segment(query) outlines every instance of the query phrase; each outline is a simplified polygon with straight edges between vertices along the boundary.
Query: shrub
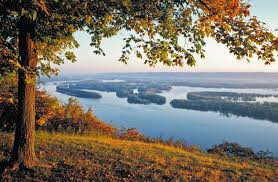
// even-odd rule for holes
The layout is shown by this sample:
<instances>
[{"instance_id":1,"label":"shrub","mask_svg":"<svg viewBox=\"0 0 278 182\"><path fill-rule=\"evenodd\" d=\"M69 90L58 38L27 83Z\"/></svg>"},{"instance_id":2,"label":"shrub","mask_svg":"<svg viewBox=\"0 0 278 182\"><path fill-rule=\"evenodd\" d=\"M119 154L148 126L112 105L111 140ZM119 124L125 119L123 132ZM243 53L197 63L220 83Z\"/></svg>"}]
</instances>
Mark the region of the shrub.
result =
<instances>
[{"instance_id":1,"label":"shrub","mask_svg":"<svg viewBox=\"0 0 278 182\"><path fill-rule=\"evenodd\" d=\"M242 159L249 159L262 162L272 166L278 167L278 162L277 158L273 157L273 155L271 152L267 151L262 151L254 152L251 148L242 146L237 143L233 143L225 142L222 144L213 146L212 148L207 150L208 153L214 154L222 156L234 157Z\"/></svg>"},{"instance_id":2,"label":"shrub","mask_svg":"<svg viewBox=\"0 0 278 182\"><path fill-rule=\"evenodd\" d=\"M109 134L115 134L116 132L115 128L103 122L96 117L93 113L92 108L85 111L80 104L77 99L70 98L67 104L61 103L57 98L50 96L44 91L37 91L36 94L36 129L39 130L55 131L64 132L76 132L80 133L89 132L93 132ZM17 81L15 77L8 77L0 79L0 131L12 132L15 128L15 123L17 119L17 94L16 90L17 85Z\"/></svg>"},{"instance_id":3,"label":"shrub","mask_svg":"<svg viewBox=\"0 0 278 182\"><path fill-rule=\"evenodd\" d=\"M17 118L17 98L16 100L17 94L16 96L17 81L15 75L11 74L9 75L4 76L6 77L0 77L0 131L7 131L9 132L13 130L15 126L15 122Z\"/></svg>"},{"instance_id":4,"label":"shrub","mask_svg":"<svg viewBox=\"0 0 278 182\"><path fill-rule=\"evenodd\" d=\"M36 124L38 124L37 128L41 130L53 131L66 132L74 132L81 133L90 132L94 132L106 134L113 134L117 131L115 128L105 123L100 120L93 114L93 110L90 108L85 112L80 104L77 99L70 98L67 104L62 104L56 100L52 101L50 97L49 100L42 102L44 106L48 103L51 103L47 110L44 110L44 114L41 114L40 120L39 118ZM44 108L46 107L41 107Z\"/></svg>"},{"instance_id":5,"label":"shrub","mask_svg":"<svg viewBox=\"0 0 278 182\"><path fill-rule=\"evenodd\" d=\"M213 146L211 149L208 149L208 153L216 154L224 156L222 155L225 155L231 157L235 157L250 158L254 157L255 153L252 149L247 147L243 147L237 143L233 143L225 142L222 144Z\"/></svg>"},{"instance_id":6,"label":"shrub","mask_svg":"<svg viewBox=\"0 0 278 182\"><path fill-rule=\"evenodd\" d=\"M144 141L145 139L144 135L139 132L136 128L132 128L124 129L124 128L118 131L118 137L122 139L136 141Z\"/></svg>"}]
</instances>

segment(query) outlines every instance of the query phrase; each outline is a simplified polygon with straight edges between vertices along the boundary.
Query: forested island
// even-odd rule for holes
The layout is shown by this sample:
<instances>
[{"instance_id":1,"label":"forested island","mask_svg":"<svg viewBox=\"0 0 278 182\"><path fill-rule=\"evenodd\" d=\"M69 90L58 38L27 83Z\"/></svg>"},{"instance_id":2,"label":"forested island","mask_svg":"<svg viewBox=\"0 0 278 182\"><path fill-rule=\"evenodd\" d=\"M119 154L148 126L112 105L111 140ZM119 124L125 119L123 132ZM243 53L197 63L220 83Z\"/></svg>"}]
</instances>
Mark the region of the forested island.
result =
<instances>
[{"instance_id":1,"label":"forested island","mask_svg":"<svg viewBox=\"0 0 278 182\"><path fill-rule=\"evenodd\" d=\"M256 101L256 98L269 97L278 97L278 95L272 94L264 94L246 93L227 92L212 92L205 91L201 92L189 92L187 95L188 100L219 100L236 101Z\"/></svg>"},{"instance_id":2,"label":"forested island","mask_svg":"<svg viewBox=\"0 0 278 182\"><path fill-rule=\"evenodd\" d=\"M134 89L138 89L138 92L143 93L150 93L154 94L157 93L161 93L162 91L166 91L171 90L172 87L170 85L153 82L134 81L118 82L104 82L97 80L91 80L89 81L85 81L77 82L73 84L69 84L69 87L75 89L83 89L94 90L110 92L116 92L117 96L123 98L121 97L126 97L130 94L133 94Z\"/></svg>"},{"instance_id":3,"label":"forested island","mask_svg":"<svg viewBox=\"0 0 278 182\"><path fill-rule=\"evenodd\" d=\"M129 95L127 101L129 102L127 103L140 104L148 104L152 103L160 105L162 105L166 103L166 98L163 96L158 95L154 94L142 93L137 94Z\"/></svg>"},{"instance_id":4,"label":"forested island","mask_svg":"<svg viewBox=\"0 0 278 182\"><path fill-rule=\"evenodd\" d=\"M66 95L78 97L83 98L87 98L98 99L102 98L102 95L98 93L94 92L84 91L85 90L74 89L70 88L65 85L60 85L56 87L56 91L60 93L66 94Z\"/></svg>"},{"instance_id":5,"label":"forested island","mask_svg":"<svg viewBox=\"0 0 278 182\"><path fill-rule=\"evenodd\" d=\"M189 93L187 99L175 99L170 102L171 106L175 108L196 110L201 111L212 111L219 112L226 115L233 114L239 116L252 118L257 119L268 120L274 122L278 122L278 103L266 102L262 103L256 102L252 102L240 101L239 103L239 98L243 98L243 100L254 100L255 97L268 97L274 95L252 94L245 94L229 92L197 92L193 93ZM229 100L232 98L234 101Z\"/></svg>"},{"instance_id":6,"label":"forested island","mask_svg":"<svg viewBox=\"0 0 278 182\"><path fill-rule=\"evenodd\" d=\"M127 102L131 104L143 104L148 105L146 104L151 104L151 102L150 101L145 99L141 99L141 98L135 95L129 95L127 99Z\"/></svg>"},{"instance_id":7,"label":"forested island","mask_svg":"<svg viewBox=\"0 0 278 182\"><path fill-rule=\"evenodd\" d=\"M156 84L152 83L146 84L147 83L142 83L138 86L138 90L139 92L152 93L162 93L162 91L167 91L171 90L172 87L170 85L164 84Z\"/></svg>"},{"instance_id":8,"label":"forested island","mask_svg":"<svg viewBox=\"0 0 278 182\"><path fill-rule=\"evenodd\" d=\"M109 92L115 92L117 97L122 98L127 98L127 103L138 104L149 104L153 103L155 104L162 105L166 103L166 98L163 96L157 95L157 93L160 93L165 90L170 90L171 86L164 84L149 82L151 83L145 82L108 82L104 82L96 80L92 80L90 81L85 81L73 83L69 83L66 85L62 85L56 86L57 93L58 92L73 96L91 98L101 98L101 95L99 93L93 92L93 90ZM85 90L92 90L92 92L84 91ZM137 89L138 93L133 92Z\"/></svg>"},{"instance_id":9,"label":"forested island","mask_svg":"<svg viewBox=\"0 0 278 182\"><path fill-rule=\"evenodd\" d=\"M124 98L128 96L129 94L133 94L133 90L137 88L137 85L135 84L131 84L123 82L124 83L110 82L104 82L96 80L91 80L89 81L85 81L77 82L73 84L69 84L69 88L74 89L81 89L94 90L108 92L115 92L118 97L120 98Z\"/></svg>"}]
</instances>

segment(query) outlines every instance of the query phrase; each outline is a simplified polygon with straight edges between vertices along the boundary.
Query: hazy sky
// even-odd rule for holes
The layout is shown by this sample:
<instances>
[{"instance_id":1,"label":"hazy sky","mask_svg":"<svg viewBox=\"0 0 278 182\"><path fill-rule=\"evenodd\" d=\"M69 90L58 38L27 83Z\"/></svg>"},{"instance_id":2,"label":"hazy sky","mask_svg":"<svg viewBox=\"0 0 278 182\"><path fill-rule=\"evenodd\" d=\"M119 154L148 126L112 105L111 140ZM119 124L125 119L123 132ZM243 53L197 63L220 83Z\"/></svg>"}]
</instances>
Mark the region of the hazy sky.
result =
<instances>
[{"instance_id":1,"label":"hazy sky","mask_svg":"<svg viewBox=\"0 0 278 182\"><path fill-rule=\"evenodd\" d=\"M236 60L234 56L230 54L227 48L223 45L217 43L213 40L208 40L206 47L206 59L198 59L195 67L184 66L183 68L174 67L170 68L162 65L158 65L154 68L150 68L146 65L143 64L143 61L132 57L127 65L117 61L121 54L121 49L123 46L123 42L120 35L113 38L108 39L103 42L102 46L105 50L106 56L100 56L94 55L92 49L89 45L90 41L90 37L84 32L79 32L75 34L80 46L75 51L78 61L74 63L65 63L60 69L62 74L85 74L105 72L142 72L149 71L153 72L170 71L179 71L202 72L244 72L242 71L251 72L278 72L278 61L269 66L265 66L263 61L253 60L250 64L245 60ZM278 28L278 0L251 0L251 14L257 16L260 20L264 21L271 30Z\"/></svg>"}]
</instances>

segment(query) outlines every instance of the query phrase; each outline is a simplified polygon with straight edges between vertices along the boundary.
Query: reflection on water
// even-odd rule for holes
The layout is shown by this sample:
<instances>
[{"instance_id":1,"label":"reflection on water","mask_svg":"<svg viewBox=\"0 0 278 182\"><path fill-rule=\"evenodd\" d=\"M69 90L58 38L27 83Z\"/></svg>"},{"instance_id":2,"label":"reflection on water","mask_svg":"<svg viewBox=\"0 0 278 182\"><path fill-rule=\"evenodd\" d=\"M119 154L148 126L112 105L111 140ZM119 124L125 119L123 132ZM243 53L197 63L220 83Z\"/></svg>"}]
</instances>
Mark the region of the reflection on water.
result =
<instances>
[{"instance_id":1,"label":"reflection on water","mask_svg":"<svg viewBox=\"0 0 278 182\"><path fill-rule=\"evenodd\" d=\"M78 98L85 108L92 107L97 116L101 119L117 127L123 127L136 128L147 136L168 138L173 137L177 139L185 140L187 144L196 144L205 149L215 144L221 143L224 141L237 142L245 146L251 147L257 150L268 150L274 153L278 156L278 147L276 139L278 138L278 123L274 123L267 121L251 119L252 118L232 116L228 117L212 112L204 112L171 108L169 102L173 99L185 99L188 92L197 91L225 91L243 93L278 94L278 90L268 89L223 89L183 87L173 87L172 91L167 91L160 94L167 98L167 103L164 105L153 105L155 104L146 105L128 104L126 98L118 98L115 93L103 92L99 92L103 97L97 100L82 98ZM59 100L66 102L69 96L56 92L56 86L52 83L47 83L43 88L50 94L58 97ZM277 98L258 98L264 101L278 101Z\"/></svg>"}]
</instances>

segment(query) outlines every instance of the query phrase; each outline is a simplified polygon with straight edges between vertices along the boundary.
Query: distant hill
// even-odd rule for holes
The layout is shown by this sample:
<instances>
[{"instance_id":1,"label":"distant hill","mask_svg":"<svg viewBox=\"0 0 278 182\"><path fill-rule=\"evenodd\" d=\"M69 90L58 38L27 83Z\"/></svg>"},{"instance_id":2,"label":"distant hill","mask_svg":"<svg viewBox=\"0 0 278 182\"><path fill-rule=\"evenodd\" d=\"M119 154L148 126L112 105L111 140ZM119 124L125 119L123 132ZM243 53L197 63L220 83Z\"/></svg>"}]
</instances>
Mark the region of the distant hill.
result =
<instances>
[{"instance_id":1,"label":"distant hill","mask_svg":"<svg viewBox=\"0 0 278 182\"><path fill-rule=\"evenodd\" d=\"M160 72L152 73L148 72L146 73L109 73L86 75L65 75L60 77L52 78L54 80L74 80L72 79L80 80L84 79L91 80L89 79L103 80L111 80L115 79L120 80L132 81L147 82L145 81L162 82L168 84L180 86L204 87L223 88L278 88L278 73L246 72L219 72L215 73L201 72L188 73L182 72ZM44 77L43 80L48 81Z\"/></svg>"}]
</instances>

